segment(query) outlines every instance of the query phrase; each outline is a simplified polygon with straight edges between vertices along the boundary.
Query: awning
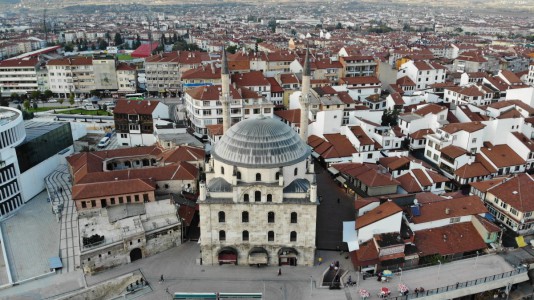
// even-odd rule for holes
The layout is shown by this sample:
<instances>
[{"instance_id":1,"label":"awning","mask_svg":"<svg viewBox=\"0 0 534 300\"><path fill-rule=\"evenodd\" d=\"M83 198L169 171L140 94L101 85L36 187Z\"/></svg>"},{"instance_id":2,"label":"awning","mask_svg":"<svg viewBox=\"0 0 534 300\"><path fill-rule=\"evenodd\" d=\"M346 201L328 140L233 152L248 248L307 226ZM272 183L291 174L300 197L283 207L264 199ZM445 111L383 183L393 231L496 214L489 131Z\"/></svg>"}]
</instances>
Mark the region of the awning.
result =
<instances>
[{"instance_id":1,"label":"awning","mask_svg":"<svg viewBox=\"0 0 534 300\"><path fill-rule=\"evenodd\" d=\"M290 258L297 257L297 254L295 253L289 252L285 254L281 254L280 253L279 258Z\"/></svg>"},{"instance_id":2,"label":"awning","mask_svg":"<svg viewBox=\"0 0 534 300\"><path fill-rule=\"evenodd\" d=\"M228 262L236 262L237 260L237 255L233 253L220 253L218 257L219 261Z\"/></svg>"},{"instance_id":3,"label":"awning","mask_svg":"<svg viewBox=\"0 0 534 300\"><path fill-rule=\"evenodd\" d=\"M339 171L333 167L329 167L328 170L332 175L336 175L339 174Z\"/></svg>"},{"instance_id":4,"label":"awning","mask_svg":"<svg viewBox=\"0 0 534 300\"><path fill-rule=\"evenodd\" d=\"M523 236L518 236L515 238L518 246L520 248L527 246L526 242L525 241Z\"/></svg>"},{"instance_id":5,"label":"awning","mask_svg":"<svg viewBox=\"0 0 534 300\"><path fill-rule=\"evenodd\" d=\"M343 184L347 181L346 180L344 177L340 176L336 177L336 180Z\"/></svg>"},{"instance_id":6,"label":"awning","mask_svg":"<svg viewBox=\"0 0 534 300\"><path fill-rule=\"evenodd\" d=\"M358 239L355 227L355 221L349 221L347 222L343 222L343 242L347 242L349 252L355 251L359 249L359 246Z\"/></svg>"},{"instance_id":7,"label":"awning","mask_svg":"<svg viewBox=\"0 0 534 300\"><path fill-rule=\"evenodd\" d=\"M52 269L61 269L63 266L60 257L52 257L48 259L49 263L49 268Z\"/></svg>"},{"instance_id":8,"label":"awning","mask_svg":"<svg viewBox=\"0 0 534 300\"><path fill-rule=\"evenodd\" d=\"M320 156L317 152L313 151L312 151L311 155L315 158L318 158Z\"/></svg>"},{"instance_id":9,"label":"awning","mask_svg":"<svg viewBox=\"0 0 534 300\"><path fill-rule=\"evenodd\" d=\"M267 253L264 253L261 252L257 253L253 253L249 254L248 261L249 264L267 264L268 262L268 257Z\"/></svg>"}]
</instances>

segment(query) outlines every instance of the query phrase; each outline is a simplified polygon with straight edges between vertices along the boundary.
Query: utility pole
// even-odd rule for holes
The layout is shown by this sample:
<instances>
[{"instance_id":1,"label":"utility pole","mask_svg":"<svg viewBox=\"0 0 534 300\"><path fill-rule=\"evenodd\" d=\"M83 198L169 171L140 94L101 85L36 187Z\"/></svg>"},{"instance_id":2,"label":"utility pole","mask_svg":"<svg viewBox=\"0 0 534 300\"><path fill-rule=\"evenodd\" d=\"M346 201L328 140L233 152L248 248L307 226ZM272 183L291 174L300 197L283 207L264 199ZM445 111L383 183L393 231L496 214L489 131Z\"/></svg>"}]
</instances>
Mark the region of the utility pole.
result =
<instances>
[{"instance_id":1,"label":"utility pole","mask_svg":"<svg viewBox=\"0 0 534 300\"><path fill-rule=\"evenodd\" d=\"M48 32L46 22L46 17L47 9L45 6L43 13L43 28L45 36L45 47L47 46L48 42Z\"/></svg>"}]
</instances>

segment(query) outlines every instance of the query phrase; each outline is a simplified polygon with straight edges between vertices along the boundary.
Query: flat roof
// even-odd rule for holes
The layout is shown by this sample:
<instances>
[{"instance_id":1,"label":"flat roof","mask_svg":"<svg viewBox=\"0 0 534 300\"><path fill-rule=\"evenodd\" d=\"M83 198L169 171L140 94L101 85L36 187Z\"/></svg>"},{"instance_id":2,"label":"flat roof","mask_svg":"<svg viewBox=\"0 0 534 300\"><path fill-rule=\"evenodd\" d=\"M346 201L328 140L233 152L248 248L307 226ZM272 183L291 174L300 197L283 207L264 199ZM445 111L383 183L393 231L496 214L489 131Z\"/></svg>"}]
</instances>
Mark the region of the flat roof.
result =
<instances>
[{"instance_id":1,"label":"flat roof","mask_svg":"<svg viewBox=\"0 0 534 300\"><path fill-rule=\"evenodd\" d=\"M24 122L26 133L26 138L24 141L24 143L28 142L45 134L69 123L65 122L54 122L48 121L44 122L40 121L29 120Z\"/></svg>"},{"instance_id":2,"label":"flat roof","mask_svg":"<svg viewBox=\"0 0 534 300\"><path fill-rule=\"evenodd\" d=\"M20 112L19 112L16 110L8 109L4 108L0 108L0 126L6 125L7 124L15 120L20 116Z\"/></svg>"}]
</instances>

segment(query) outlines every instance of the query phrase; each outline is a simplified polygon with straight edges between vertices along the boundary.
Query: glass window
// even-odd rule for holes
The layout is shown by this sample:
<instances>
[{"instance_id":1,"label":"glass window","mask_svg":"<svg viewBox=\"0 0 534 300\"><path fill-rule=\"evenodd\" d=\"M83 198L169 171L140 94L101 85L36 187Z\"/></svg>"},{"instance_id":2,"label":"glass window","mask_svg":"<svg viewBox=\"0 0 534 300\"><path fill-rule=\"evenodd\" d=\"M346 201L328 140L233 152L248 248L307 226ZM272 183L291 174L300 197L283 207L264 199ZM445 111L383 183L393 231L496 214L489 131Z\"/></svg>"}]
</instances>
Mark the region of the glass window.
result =
<instances>
[{"instance_id":1,"label":"glass window","mask_svg":"<svg viewBox=\"0 0 534 300\"><path fill-rule=\"evenodd\" d=\"M219 223L224 223L225 221L225 212L221 211L218 213L218 217Z\"/></svg>"},{"instance_id":2,"label":"glass window","mask_svg":"<svg viewBox=\"0 0 534 300\"><path fill-rule=\"evenodd\" d=\"M225 241L226 239L226 235L224 230L220 230L222 231L219 231L219 240L221 241Z\"/></svg>"},{"instance_id":3,"label":"glass window","mask_svg":"<svg viewBox=\"0 0 534 300\"><path fill-rule=\"evenodd\" d=\"M268 234L268 241L270 242L274 241L274 231L269 231Z\"/></svg>"},{"instance_id":4,"label":"glass window","mask_svg":"<svg viewBox=\"0 0 534 300\"><path fill-rule=\"evenodd\" d=\"M297 240L297 235L296 231L292 231L290 234L290 241L292 242L296 242Z\"/></svg>"},{"instance_id":5,"label":"glass window","mask_svg":"<svg viewBox=\"0 0 534 300\"><path fill-rule=\"evenodd\" d=\"M249 241L249 232L245 230L245 231L242 232L242 240L245 241Z\"/></svg>"},{"instance_id":6,"label":"glass window","mask_svg":"<svg viewBox=\"0 0 534 300\"><path fill-rule=\"evenodd\" d=\"M242 222L244 223L248 223L249 221L249 215L248 211L243 211L242 214Z\"/></svg>"},{"instance_id":7,"label":"glass window","mask_svg":"<svg viewBox=\"0 0 534 300\"><path fill-rule=\"evenodd\" d=\"M268 223L274 223L275 221L275 213L271 211L272 212L268 212Z\"/></svg>"}]
</instances>

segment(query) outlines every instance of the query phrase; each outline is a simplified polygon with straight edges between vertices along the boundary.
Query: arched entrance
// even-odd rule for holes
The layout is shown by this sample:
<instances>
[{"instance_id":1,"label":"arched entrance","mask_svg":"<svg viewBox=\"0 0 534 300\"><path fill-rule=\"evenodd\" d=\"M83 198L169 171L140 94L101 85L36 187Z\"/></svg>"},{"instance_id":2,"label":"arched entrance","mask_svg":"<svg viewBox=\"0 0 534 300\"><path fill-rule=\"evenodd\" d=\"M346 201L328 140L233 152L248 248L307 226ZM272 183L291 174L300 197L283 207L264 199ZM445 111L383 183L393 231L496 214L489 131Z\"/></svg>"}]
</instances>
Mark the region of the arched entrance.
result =
<instances>
[{"instance_id":1,"label":"arched entrance","mask_svg":"<svg viewBox=\"0 0 534 300\"><path fill-rule=\"evenodd\" d=\"M219 251L218 255L218 259L219 265L226 264L233 264L237 265L238 263L238 259L237 261L238 254L237 250L231 247L224 247Z\"/></svg>"},{"instance_id":2,"label":"arched entrance","mask_svg":"<svg viewBox=\"0 0 534 300\"><path fill-rule=\"evenodd\" d=\"M268 265L269 259L268 251L264 248L262 247L253 247L249 252L248 257L248 261L249 265L258 265L256 266L264 265Z\"/></svg>"},{"instance_id":3,"label":"arched entrance","mask_svg":"<svg viewBox=\"0 0 534 300\"><path fill-rule=\"evenodd\" d=\"M298 252L296 249L288 247L283 247L278 251L279 265L279 266L284 265L296 266L297 264Z\"/></svg>"},{"instance_id":4,"label":"arched entrance","mask_svg":"<svg viewBox=\"0 0 534 300\"><path fill-rule=\"evenodd\" d=\"M137 248L135 248L131 250L130 255L130 262L133 262L142 258L142 253L141 249Z\"/></svg>"}]
</instances>

